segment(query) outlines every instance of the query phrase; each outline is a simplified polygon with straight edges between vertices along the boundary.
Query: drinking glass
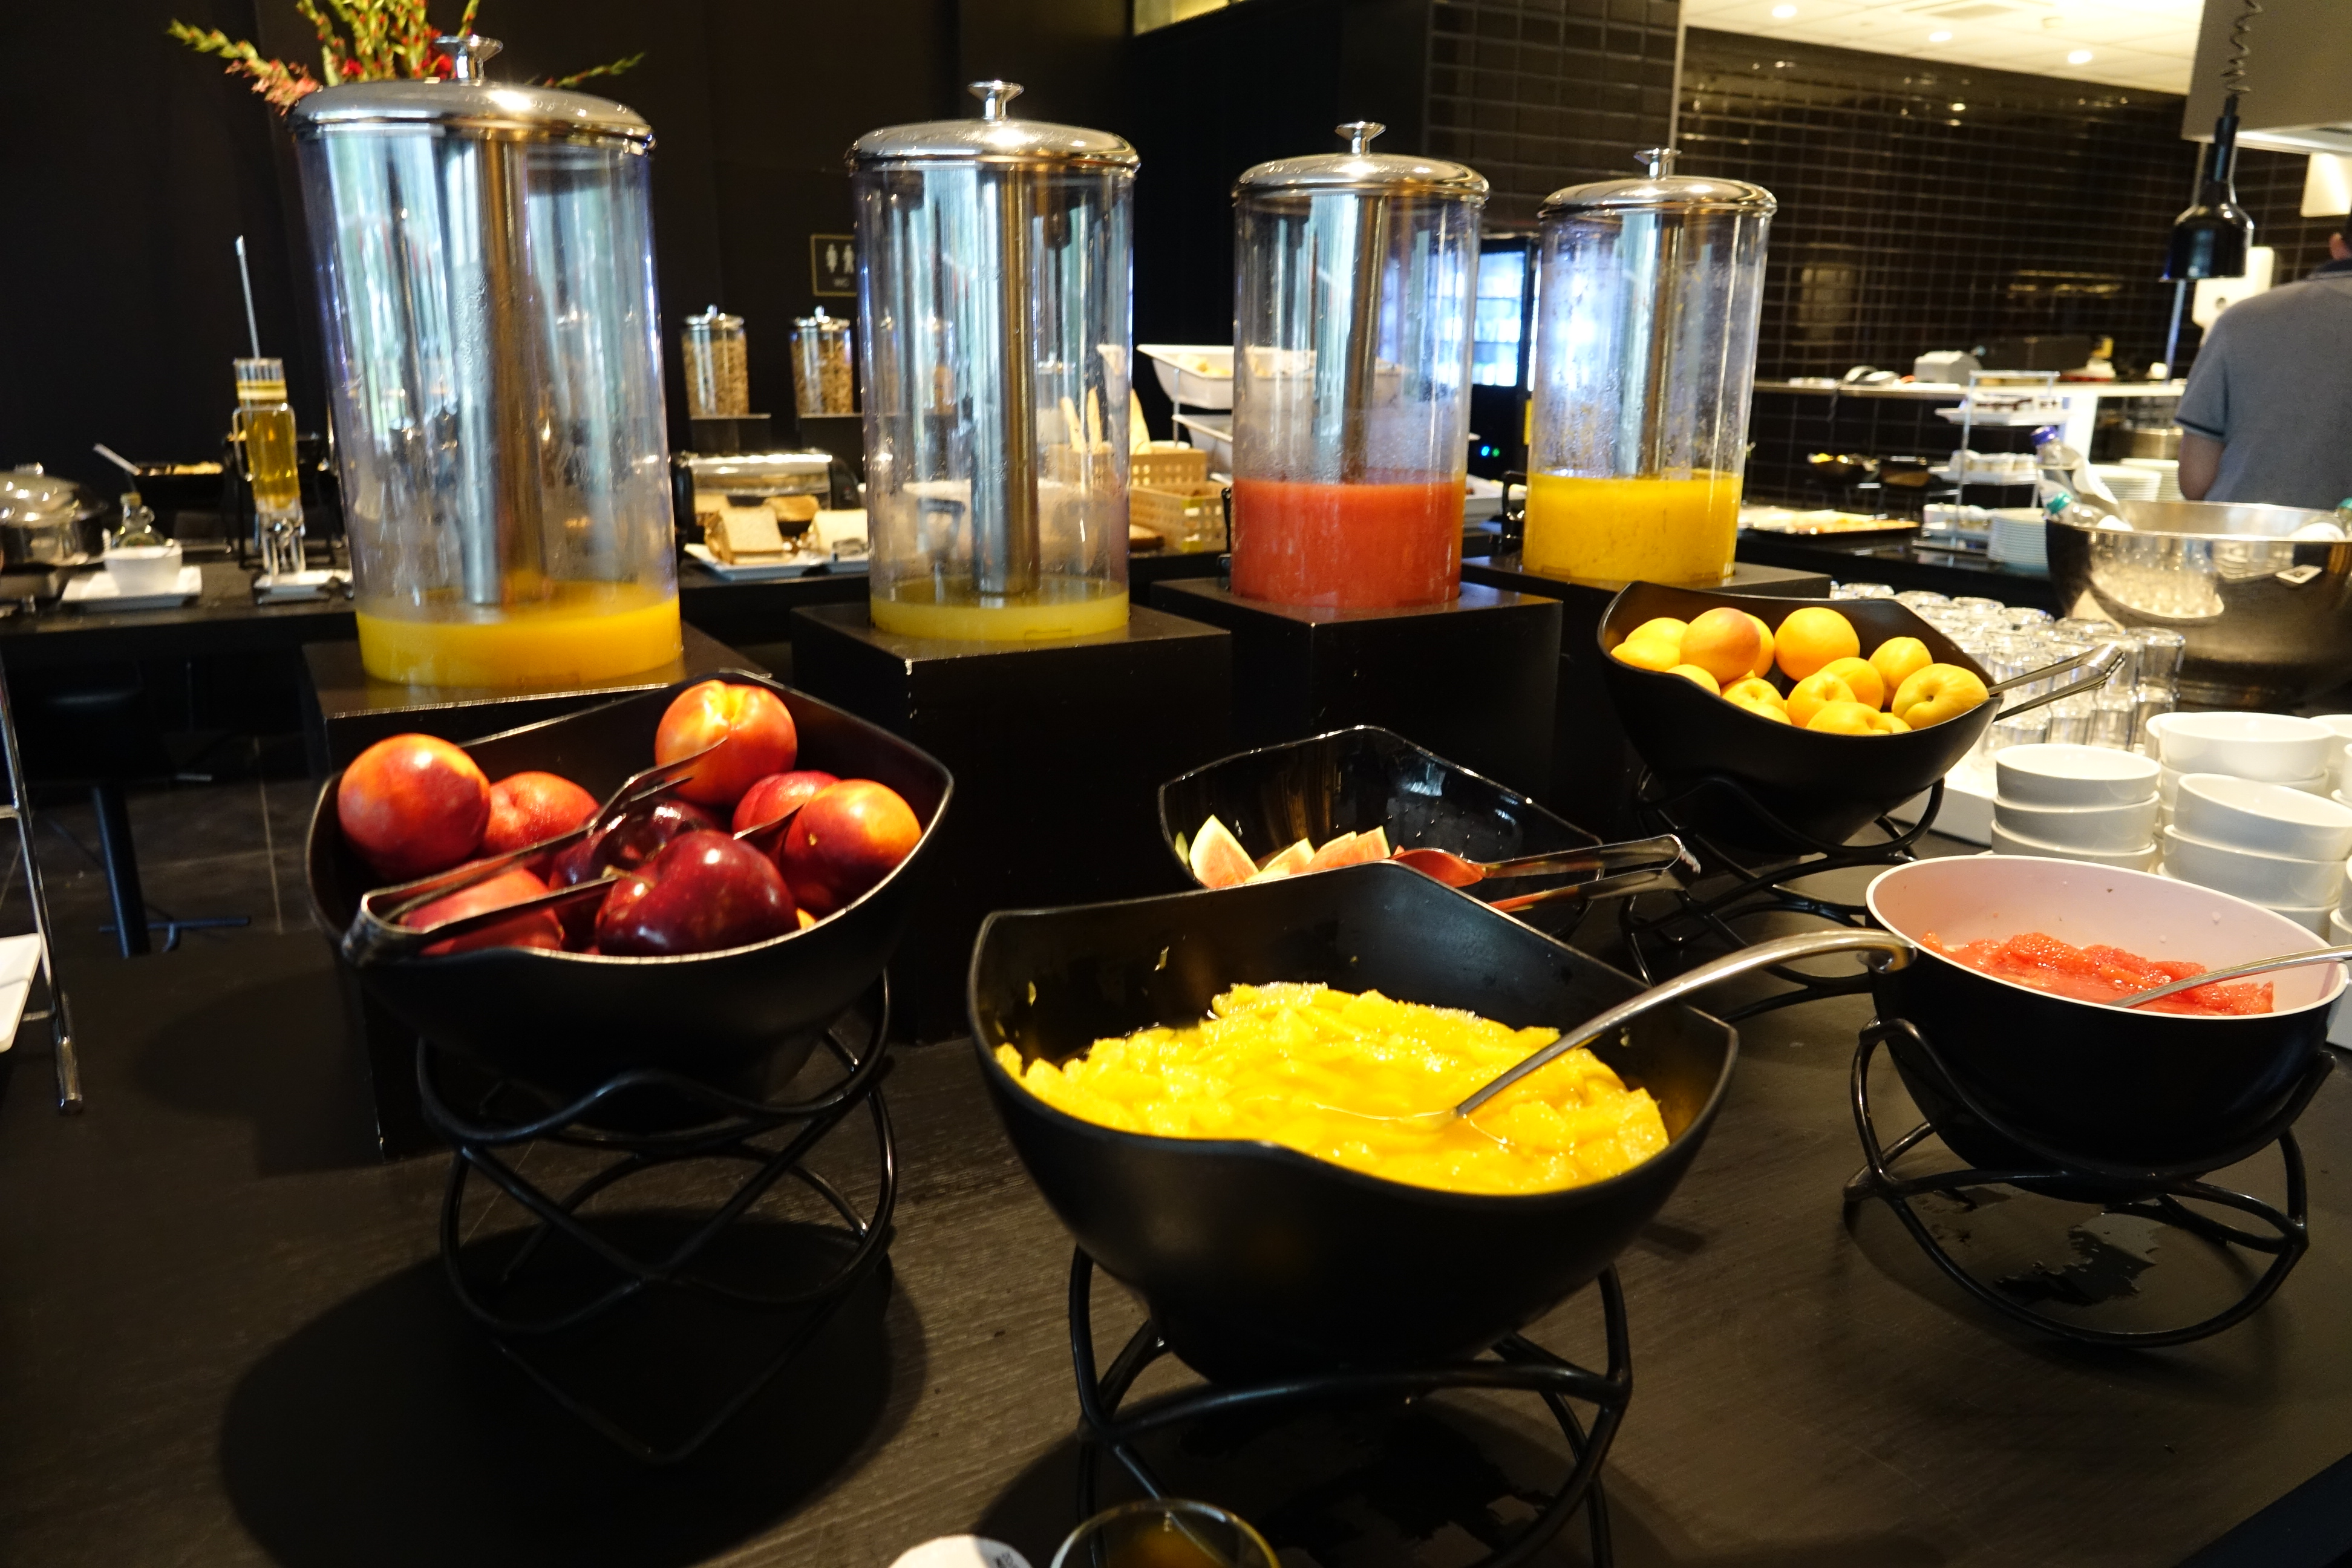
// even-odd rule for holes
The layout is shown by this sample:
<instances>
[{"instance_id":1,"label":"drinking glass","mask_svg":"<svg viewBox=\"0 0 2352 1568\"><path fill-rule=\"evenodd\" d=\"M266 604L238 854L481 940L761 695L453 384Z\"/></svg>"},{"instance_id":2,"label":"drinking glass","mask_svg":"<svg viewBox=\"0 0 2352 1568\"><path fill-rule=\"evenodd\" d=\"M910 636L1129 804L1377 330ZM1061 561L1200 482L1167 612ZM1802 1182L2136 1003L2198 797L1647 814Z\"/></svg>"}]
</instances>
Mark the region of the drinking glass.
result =
<instances>
[{"instance_id":1,"label":"drinking glass","mask_svg":"<svg viewBox=\"0 0 2352 1568\"><path fill-rule=\"evenodd\" d=\"M1883 584L1864 582L1833 583L1831 596L1834 598L1857 599L1891 599L1896 596L1892 585Z\"/></svg>"},{"instance_id":2,"label":"drinking glass","mask_svg":"<svg viewBox=\"0 0 2352 1568\"><path fill-rule=\"evenodd\" d=\"M1273 1550L1253 1527L1237 1516L1208 1503L1181 1499L1152 1499L1126 1503L1100 1512L1078 1526L1060 1546L1050 1568L1279 1568Z\"/></svg>"}]
</instances>

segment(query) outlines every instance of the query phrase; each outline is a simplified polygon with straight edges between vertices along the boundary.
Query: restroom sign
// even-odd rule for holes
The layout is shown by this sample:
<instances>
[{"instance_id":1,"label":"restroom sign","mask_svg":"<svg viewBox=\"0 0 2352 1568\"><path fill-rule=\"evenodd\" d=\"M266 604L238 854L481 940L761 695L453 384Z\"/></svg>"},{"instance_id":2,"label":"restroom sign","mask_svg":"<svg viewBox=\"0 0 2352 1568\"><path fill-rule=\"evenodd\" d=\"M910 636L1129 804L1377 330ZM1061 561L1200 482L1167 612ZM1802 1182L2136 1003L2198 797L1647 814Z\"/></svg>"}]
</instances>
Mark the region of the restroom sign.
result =
<instances>
[{"instance_id":1,"label":"restroom sign","mask_svg":"<svg viewBox=\"0 0 2352 1568\"><path fill-rule=\"evenodd\" d=\"M854 236L846 235L818 235L811 236L813 292L819 297L855 297L856 290L856 268Z\"/></svg>"}]
</instances>

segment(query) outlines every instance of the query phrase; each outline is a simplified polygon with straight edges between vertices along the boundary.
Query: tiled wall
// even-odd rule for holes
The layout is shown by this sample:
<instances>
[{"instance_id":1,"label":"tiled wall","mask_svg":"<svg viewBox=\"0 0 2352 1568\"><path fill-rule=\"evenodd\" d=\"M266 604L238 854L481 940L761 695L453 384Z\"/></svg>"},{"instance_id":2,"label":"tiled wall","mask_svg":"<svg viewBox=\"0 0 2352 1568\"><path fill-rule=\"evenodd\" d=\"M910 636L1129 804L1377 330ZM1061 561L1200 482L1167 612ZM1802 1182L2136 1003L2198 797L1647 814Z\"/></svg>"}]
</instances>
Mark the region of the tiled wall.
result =
<instances>
[{"instance_id":1,"label":"tiled wall","mask_svg":"<svg viewBox=\"0 0 2352 1568\"><path fill-rule=\"evenodd\" d=\"M1672 115L1679 6L1671 0L1442 0L1432 7L1426 152L1470 163L1491 182L1490 225L1529 224L1541 199L1562 185L1634 174L1633 153L1664 142Z\"/></svg>"},{"instance_id":2,"label":"tiled wall","mask_svg":"<svg viewBox=\"0 0 2352 1568\"><path fill-rule=\"evenodd\" d=\"M2032 332L2113 334L2126 363L2159 355L2174 290L2158 277L2169 220L2190 197L2200 150L2179 138L2181 100L2167 95L1696 29L1686 34L1681 98L1682 172L1753 179L1778 195L1759 363L1760 376L1837 374L1859 362L1906 371L1917 353ZM2300 276L2325 256L2329 224L2296 219L2304 160L2249 151L2241 162L2240 195L2257 218L2259 241L2281 245L2281 279ZM2185 322L2180 360L2189 360L2198 332Z\"/></svg>"}]
</instances>

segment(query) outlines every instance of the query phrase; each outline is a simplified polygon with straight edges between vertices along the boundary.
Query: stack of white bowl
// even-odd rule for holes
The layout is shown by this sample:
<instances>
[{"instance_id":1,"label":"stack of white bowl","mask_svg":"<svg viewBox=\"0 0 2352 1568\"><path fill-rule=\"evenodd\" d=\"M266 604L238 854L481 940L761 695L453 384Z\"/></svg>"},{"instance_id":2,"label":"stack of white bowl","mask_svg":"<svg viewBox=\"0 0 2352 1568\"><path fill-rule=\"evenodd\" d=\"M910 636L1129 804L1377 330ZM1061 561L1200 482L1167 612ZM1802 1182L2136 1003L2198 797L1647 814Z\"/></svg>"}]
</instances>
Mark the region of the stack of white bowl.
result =
<instances>
[{"instance_id":1,"label":"stack of white bowl","mask_svg":"<svg viewBox=\"0 0 2352 1568\"><path fill-rule=\"evenodd\" d=\"M2137 870L2154 869L2158 858L2158 765L2147 756L2115 749L2067 743L2032 743L2004 748L1994 755L1996 789L1990 844L1994 853L2070 859Z\"/></svg>"},{"instance_id":2,"label":"stack of white bowl","mask_svg":"<svg viewBox=\"0 0 2352 1568\"><path fill-rule=\"evenodd\" d=\"M2216 773L2280 785L2324 797L2336 787L2334 766L2347 741L2320 721L2255 711L2213 711L2155 715L2146 724L2162 766L2158 784L2168 826L2173 821L2181 777L2191 773Z\"/></svg>"},{"instance_id":3,"label":"stack of white bowl","mask_svg":"<svg viewBox=\"0 0 2352 1568\"><path fill-rule=\"evenodd\" d=\"M2203 885L2273 910L2326 937L2346 892L2347 858L2352 856L2352 806L2305 790L2211 773L2188 773L2179 778L2172 824L2165 829L2165 873L2178 879Z\"/></svg>"}]
</instances>

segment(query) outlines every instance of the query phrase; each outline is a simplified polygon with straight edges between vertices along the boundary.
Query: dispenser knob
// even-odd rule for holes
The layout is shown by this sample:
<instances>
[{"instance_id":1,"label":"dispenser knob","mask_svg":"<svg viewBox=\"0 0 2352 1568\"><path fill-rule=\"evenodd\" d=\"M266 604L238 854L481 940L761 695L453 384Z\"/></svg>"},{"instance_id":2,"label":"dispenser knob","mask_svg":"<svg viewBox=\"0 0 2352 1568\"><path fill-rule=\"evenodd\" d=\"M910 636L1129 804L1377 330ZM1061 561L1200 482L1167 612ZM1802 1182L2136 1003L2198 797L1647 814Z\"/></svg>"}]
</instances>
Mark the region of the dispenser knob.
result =
<instances>
[{"instance_id":1,"label":"dispenser knob","mask_svg":"<svg viewBox=\"0 0 2352 1568\"><path fill-rule=\"evenodd\" d=\"M1024 91L1023 85L1000 79L990 79L971 83L967 91L982 100L982 119L986 121L1000 121L1006 118L1005 109L1010 100Z\"/></svg>"},{"instance_id":2,"label":"dispenser knob","mask_svg":"<svg viewBox=\"0 0 2352 1568\"><path fill-rule=\"evenodd\" d=\"M1654 147L1637 151L1634 154L1635 161L1645 168L1646 173L1653 177L1667 177L1673 175L1675 163L1678 155L1677 150L1671 147Z\"/></svg>"},{"instance_id":3,"label":"dispenser knob","mask_svg":"<svg viewBox=\"0 0 2352 1568\"><path fill-rule=\"evenodd\" d=\"M1335 132L1348 141L1349 153L1360 155L1368 153L1371 141L1384 132L1387 127L1381 122L1360 121L1344 123L1335 127Z\"/></svg>"},{"instance_id":4,"label":"dispenser knob","mask_svg":"<svg viewBox=\"0 0 2352 1568\"><path fill-rule=\"evenodd\" d=\"M434 40L435 46L449 56L452 62L452 81L473 82L484 79L483 68L488 60L502 51L501 41L469 32L462 35L437 36Z\"/></svg>"}]
</instances>

